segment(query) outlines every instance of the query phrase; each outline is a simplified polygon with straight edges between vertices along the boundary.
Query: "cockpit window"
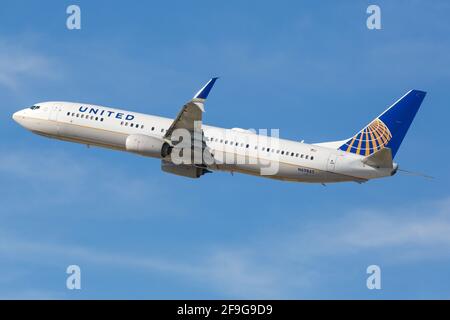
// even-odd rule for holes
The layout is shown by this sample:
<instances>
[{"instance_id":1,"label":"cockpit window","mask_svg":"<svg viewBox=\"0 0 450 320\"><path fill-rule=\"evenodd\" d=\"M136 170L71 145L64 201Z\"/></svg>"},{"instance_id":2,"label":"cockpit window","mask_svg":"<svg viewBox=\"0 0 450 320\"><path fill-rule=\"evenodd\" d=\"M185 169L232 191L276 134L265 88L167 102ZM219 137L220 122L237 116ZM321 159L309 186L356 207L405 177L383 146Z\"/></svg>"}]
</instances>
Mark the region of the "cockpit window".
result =
<instances>
[{"instance_id":1,"label":"cockpit window","mask_svg":"<svg viewBox=\"0 0 450 320\"><path fill-rule=\"evenodd\" d=\"M34 106L30 107L31 110L35 110L40 109L40 106Z\"/></svg>"}]
</instances>

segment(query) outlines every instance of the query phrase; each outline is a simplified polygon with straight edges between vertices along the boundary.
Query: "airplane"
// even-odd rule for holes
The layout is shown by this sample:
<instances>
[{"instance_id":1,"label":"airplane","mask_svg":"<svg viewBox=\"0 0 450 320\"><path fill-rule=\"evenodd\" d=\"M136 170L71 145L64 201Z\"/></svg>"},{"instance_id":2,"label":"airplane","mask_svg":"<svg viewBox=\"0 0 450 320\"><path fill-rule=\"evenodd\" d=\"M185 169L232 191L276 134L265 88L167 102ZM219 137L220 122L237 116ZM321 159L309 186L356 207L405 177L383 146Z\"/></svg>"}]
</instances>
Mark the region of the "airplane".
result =
<instances>
[{"instance_id":1,"label":"airplane","mask_svg":"<svg viewBox=\"0 0 450 320\"><path fill-rule=\"evenodd\" d=\"M426 95L425 91L413 90L408 92L352 137L343 140L310 144L303 142L287 140L250 130L239 128L226 129L203 124L204 105L211 90L218 78L212 78L183 106L175 119L155 116L90 104L54 101L38 103L13 114L12 118L23 127L38 135L65 141L129 152L143 156L160 159L162 171L189 178L197 178L214 171L223 171L246 174L285 181L326 184L340 182L353 182L362 183L373 179L394 176L400 167L393 161L414 118Z\"/></svg>"}]
</instances>

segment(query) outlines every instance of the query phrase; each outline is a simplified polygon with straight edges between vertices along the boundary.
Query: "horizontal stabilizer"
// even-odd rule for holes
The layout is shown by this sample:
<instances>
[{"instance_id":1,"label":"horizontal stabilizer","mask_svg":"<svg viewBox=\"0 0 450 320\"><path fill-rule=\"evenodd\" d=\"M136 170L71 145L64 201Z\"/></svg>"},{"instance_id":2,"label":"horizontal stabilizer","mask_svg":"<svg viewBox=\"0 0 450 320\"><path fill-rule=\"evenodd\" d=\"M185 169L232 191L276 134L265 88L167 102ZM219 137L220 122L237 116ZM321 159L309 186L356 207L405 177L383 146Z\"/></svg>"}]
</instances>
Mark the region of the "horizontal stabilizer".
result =
<instances>
[{"instance_id":1,"label":"horizontal stabilizer","mask_svg":"<svg viewBox=\"0 0 450 320\"><path fill-rule=\"evenodd\" d=\"M390 148L384 148L366 157L362 160L364 164L377 168L386 168L393 169L393 163L392 152Z\"/></svg>"}]
</instances>

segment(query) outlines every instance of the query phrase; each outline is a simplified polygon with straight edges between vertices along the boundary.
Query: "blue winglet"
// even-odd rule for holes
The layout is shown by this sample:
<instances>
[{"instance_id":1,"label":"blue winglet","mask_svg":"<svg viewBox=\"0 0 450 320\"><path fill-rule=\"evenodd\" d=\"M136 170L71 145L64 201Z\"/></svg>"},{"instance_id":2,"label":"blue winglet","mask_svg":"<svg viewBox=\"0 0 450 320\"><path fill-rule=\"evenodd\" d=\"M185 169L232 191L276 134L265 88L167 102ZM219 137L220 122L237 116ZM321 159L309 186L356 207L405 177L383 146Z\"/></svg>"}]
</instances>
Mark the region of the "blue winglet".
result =
<instances>
[{"instance_id":1,"label":"blue winglet","mask_svg":"<svg viewBox=\"0 0 450 320\"><path fill-rule=\"evenodd\" d=\"M213 77L215 78L210 79L206 85L194 96L194 99L203 99L203 100L207 99L208 96L218 77Z\"/></svg>"}]
</instances>

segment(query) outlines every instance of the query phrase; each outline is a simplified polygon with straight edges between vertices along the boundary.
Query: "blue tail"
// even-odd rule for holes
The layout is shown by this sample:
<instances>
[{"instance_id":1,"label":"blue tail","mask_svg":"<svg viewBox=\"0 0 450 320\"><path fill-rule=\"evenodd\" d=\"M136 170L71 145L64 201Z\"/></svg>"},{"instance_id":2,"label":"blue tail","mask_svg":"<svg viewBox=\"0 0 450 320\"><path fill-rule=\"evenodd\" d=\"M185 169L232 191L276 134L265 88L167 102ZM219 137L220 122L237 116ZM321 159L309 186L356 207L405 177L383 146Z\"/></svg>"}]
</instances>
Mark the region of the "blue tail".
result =
<instances>
[{"instance_id":1,"label":"blue tail","mask_svg":"<svg viewBox=\"0 0 450 320\"><path fill-rule=\"evenodd\" d=\"M371 155L373 153L386 147L391 149L394 158L414 118L426 95L426 91L412 90L401 98L363 129L339 148L340 150L365 156Z\"/></svg>"}]
</instances>

